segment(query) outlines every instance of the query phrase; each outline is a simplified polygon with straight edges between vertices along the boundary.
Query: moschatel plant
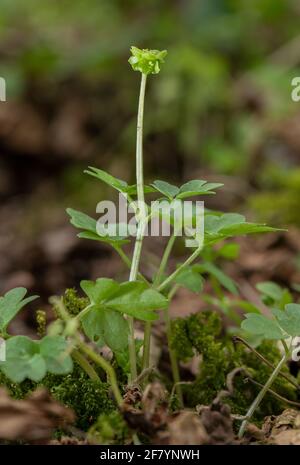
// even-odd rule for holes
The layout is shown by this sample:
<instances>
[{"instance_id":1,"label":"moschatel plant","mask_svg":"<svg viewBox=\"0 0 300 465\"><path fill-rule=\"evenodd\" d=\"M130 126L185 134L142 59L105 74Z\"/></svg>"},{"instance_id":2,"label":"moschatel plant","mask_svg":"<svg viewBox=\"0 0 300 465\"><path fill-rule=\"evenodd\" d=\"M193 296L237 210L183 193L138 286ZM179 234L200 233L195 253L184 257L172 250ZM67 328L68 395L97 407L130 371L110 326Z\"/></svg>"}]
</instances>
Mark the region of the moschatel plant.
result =
<instances>
[{"instance_id":1,"label":"moschatel plant","mask_svg":"<svg viewBox=\"0 0 300 465\"><path fill-rule=\"evenodd\" d=\"M241 235L267 232L275 230L263 224L249 223L241 214L216 212L209 210L204 211L204 235L200 237L195 233L192 251L188 247L189 257L169 272L169 261L175 242L184 238L176 236L176 219L169 217L172 231L157 269L153 276L143 276L140 266L145 229L152 216L152 204L145 203L145 196L149 194L170 204L174 201L182 202L186 199L215 194L215 190L223 186L219 183L210 183L203 180L191 180L179 187L157 179L149 186L144 184L143 163L143 126L146 83L150 75L159 73L167 52L155 50L142 50L132 46L129 62L133 69L141 73L141 78L137 119L136 146L136 183L132 185L109 174L99 168L91 167L85 173L115 189L129 200L135 212L137 228L132 258L127 255L124 246L130 242L129 237L100 234L96 219L71 208L67 209L72 225L82 231L77 235L81 238L95 240L112 246L129 269L128 281L122 283L101 276L95 281L83 280L80 287L86 296L84 307L75 316L67 311L63 298L54 297L50 300L55 309L57 320L47 328L47 334L37 341L24 336L10 336L8 329L9 323L24 306L37 297L25 298L26 290L22 288L10 290L0 301L0 335L6 339L7 360L0 362L0 368L8 378L18 383L27 378L34 381L41 381L46 373L67 374L73 370L73 359L94 380L99 380L96 366L106 371L118 407L122 405L122 394L113 365L99 353L99 349L107 345L111 350L118 366L122 366L128 376L129 383L134 383L137 378L146 373L149 366L152 322L159 318L159 310L164 314L174 384L181 407L183 402L176 354L171 346L171 324L169 312L170 302L181 285L198 294L203 290L204 277L211 279L215 286L224 288L233 294L237 294L237 288L230 278L213 263L216 255L234 258L236 251L235 245L223 241ZM242 326L249 333L268 338L281 340L285 351L283 358L247 415L245 421L249 418L281 367L286 362L289 349L285 341L286 336L300 332L300 320L297 314L297 307L289 303L284 310L273 310L274 321L254 312L248 315ZM136 319L145 323L143 342L135 339L134 324ZM216 253L215 244L220 244ZM197 215L197 209L192 215Z\"/></svg>"}]
</instances>

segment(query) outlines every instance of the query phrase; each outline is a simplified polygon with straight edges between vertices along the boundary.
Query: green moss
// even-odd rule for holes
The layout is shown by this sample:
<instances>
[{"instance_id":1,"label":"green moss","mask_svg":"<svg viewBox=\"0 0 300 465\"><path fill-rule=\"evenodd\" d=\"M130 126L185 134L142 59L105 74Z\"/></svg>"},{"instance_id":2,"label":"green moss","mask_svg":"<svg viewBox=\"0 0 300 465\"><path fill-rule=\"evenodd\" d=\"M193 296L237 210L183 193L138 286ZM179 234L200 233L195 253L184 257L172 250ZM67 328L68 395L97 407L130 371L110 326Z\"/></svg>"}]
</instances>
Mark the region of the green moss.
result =
<instances>
[{"instance_id":1,"label":"green moss","mask_svg":"<svg viewBox=\"0 0 300 465\"><path fill-rule=\"evenodd\" d=\"M16 399L22 399L32 392L38 387L46 387L55 399L74 410L77 418L76 426L86 431L96 420L101 413L107 413L113 411L116 407L109 395L109 385L106 383L98 383L91 380L79 366L75 363L73 372L68 375L56 375L48 374L40 383L35 383L29 380L26 380L19 384L12 383L0 370L0 386L5 386L8 390L11 396Z\"/></svg>"},{"instance_id":2,"label":"green moss","mask_svg":"<svg viewBox=\"0 0 300 465\"><path fill-rule=\"evenodd\" d=\"M186 361L193 356L194 353L192 344L188 337L188 333L187 320L182 318L178 318L172 322L171 329L171 347L176 353L178 360Z\"/></svg>"},{"instance_id":3,"label":"green moss","mask_svg":"<svg viewBox=\"0 0 300 465\"><path fill-rule=\"evenodd\" d=\"M46 312L43 310L40 309L36 311L36 317L37 329L37 333L39 337L42 337L46 335L46 331L47 321Z\"/></svg>"},{"instance_id":4,"label":"green moss","mask_svg":"<svg viewBox=\"0 0 300 465\"><path fill-rule=\"evenodd\" d=\"M7 378L1 370L0 373L0 387L5 387L8 391L11 397L15 399L22 399L31 392L35 389L36 385L37 384L31 381L32 380L27 379L20 383L13 383L8 377Z\"/></svg>"},{"instance_id":5,"label":"green moss","mask_svg":"<svg viewBox=\"0 0 300 465\"><path fill-rule=\"evenodd\" d=\"M100 415L94 425L89 429L89 435L92 440L96 440L97 443L110 445L113 444L124 444L129 436L129 429L120 412L115 411L108 413L104 413Z\"/></svg>"},{"instance_id":6,"label":"green moss","mask_svg":"<svg viewBox=\"0 0 300 465\"><path fill-rule=\"evenodd\" d=\"M75 411L77 417L77 421L76 425L83 430L87 430L96 420L101 413L108 413L115 409L115 405L113 401L109 396L109 385L106 383L92 381L81 368L75 364L73 372L69 375L59 376L48 374L44 379L41 384L49 389L54 398Z\"/></svg>"},{"instance_id":7,"label":"green moss","mask_svg":"<svg viewBox=\"0 0 300 465\"><path fill-rule=\"evenodd\" d=\"M172 346L182 361L194 350L201 355L199 374L192 385L187 385L182 387L186 400L187 406L192 407L200 404L209 405L222 389L226 389L226 379L228 374L237 367L244 367L250 377L262 384L266 382L272 370L258 359L254 354L242 345L234 346L231 340L226 336L221 336L221 322L219 316L214 312L201 312L184 319L176 320L172 323ZM259 391L259 387L250 382L245 383L245 373L240 373L234 379L234 388L233 395L224 398L224 402L230 404L233 413L244 414ZM267 394L256 414L256 420L266 415L280 413L286 405L270 394ZM282 355L274 342L264 342L259 346L258 351L273 364L277 364ZM278 377L272 388L278 393L291 400L296 400L296 391L284 378ZM283 369L288 374L288 367Z\"/></svg>"},{"instance_id":8,"label":"green moss","mask_svg":"<svg viewBox=\"0 0 300 465\"><path fill-rule=\"evenodd\" d=\"M81 311L89 304L89 302L88 298L83 297L79 297L78 294L77 290L73 288L68 288L70 289L66 289L63 299L64 304L69 314L73 315L77 315Z\"/></svg>"}]
</instances>

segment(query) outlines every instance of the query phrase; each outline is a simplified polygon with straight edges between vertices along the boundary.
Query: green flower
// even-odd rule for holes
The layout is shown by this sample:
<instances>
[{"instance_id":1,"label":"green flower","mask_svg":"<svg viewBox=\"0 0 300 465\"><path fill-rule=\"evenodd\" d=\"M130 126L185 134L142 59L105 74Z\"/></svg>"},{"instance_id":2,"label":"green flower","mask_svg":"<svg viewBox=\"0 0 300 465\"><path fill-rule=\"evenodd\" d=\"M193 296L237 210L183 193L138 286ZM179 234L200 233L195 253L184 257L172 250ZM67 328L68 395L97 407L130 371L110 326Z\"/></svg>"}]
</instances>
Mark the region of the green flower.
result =
<instances>
[{"instance_id":1,"label":"green flower","mask_svg":"<svg viewBox=\"0 0 300 465\"><path fill-rule=\"evenodd\" d=\"M161 51L157 50L140 49L132 45L131 50L132 55L128 60L132 67L134 71L139 71L144 74L148 75L149 74L158 74L160 70L160 64L164 63L164 59L167 54L166 50Z\"/></svg>"}]
</instances>

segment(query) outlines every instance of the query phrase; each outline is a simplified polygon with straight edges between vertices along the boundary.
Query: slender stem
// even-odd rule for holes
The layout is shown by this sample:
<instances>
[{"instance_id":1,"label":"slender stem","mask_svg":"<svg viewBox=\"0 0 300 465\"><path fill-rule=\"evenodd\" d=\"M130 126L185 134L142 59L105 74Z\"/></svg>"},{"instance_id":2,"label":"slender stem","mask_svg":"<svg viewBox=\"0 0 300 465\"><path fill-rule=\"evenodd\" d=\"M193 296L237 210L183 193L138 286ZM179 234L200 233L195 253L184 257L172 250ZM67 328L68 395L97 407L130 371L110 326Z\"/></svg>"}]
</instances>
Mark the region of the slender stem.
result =
<instances>
[{"instance_id":1,"label":"slender stem","mask_svg":"<svg viewBox=\"0 0 300 465\"><path fill-rule=\"evenodd\" d=\"M144 105L146 82L147 76L142 72L138 109L137 124L136 153L136 177L137 189L138 211L137 220L138 218L138 225L136 239L130 272L129 281L134 281L137 279L142 247L144 233L144 229L146 224L146 212L144 198L144 188L143 165L143 127ZM136 379L137 374L136 351L134 333L134 321L133 317L128 317L129 327L129 335L128 342L131 377L131 383Z\"/></svg>"},{"instance_id":2,"label":"slender stem","mask_svg":"<svg viewBox=\"0 0 300 465\"><path fill-rule=\"evenodd\" d=\"M300 407L300 403L287 399L283 396L282 396L273 390L269 388L268 391L270 393L279 400L288 404L295 406L299 408ZM251 378L247 378L249 379L245 379L245 381L249 381L258 386L262 388L263 388L263 385L260 383Z\"/></svg>"},{"instance_id":3,"label":"slender stem","mask_svg":"<svg viewBox=\"0 0 300 465\"><path fill-rule=\"evenodd\" d=\"M280 361L266 383L261 390L251 405L246 415L244 420L241 425L239 432L239 438L242 438L246 429L247 425L248 422L254 413L257 408L258 408L266 393L269 389L280 372L282 368L288 359L288 355L286 354L285 354Z\"/></svg>"},{"instance_id":4,"label":"slender stem","mask_svg":"<svg viewBox=\"0 0 300 465\"><path fill-rule=\"evenodd\" d=\"M72 353L72 357L88 375L91 379L92 380L96 382L101 382L101 381L97 373L92 366L88 361L78 350L74 349L73 349Z\"/></svg>"},{"instance_id":5,"label":"slender stem","mask_svg":"<svg viewBox=\"0 0 300 465\"><path fill-rule=\"evenodd\" d=\"M103 369L106 373L109 379L114 396L117 403L120 408L123 402L123 399L119 389L116 376L115 371L109 362L106 360L99 354L93 351L88 345L81 341L79 337L76 337L77 343L81 351L85 353L89 358Z\"/></svg>"},{"instance_id":6,"label":"slender stem","mask_svg":"<svg viewBox=\"0 0 300 465\"><path fill-rule=\"evenodd\" d=\"M197 257L199 256L202 249L202 246L197 248L189 258L182 264L167 278L158 286L157 291L161 291L171 283L178 275L183 270L189 265L194 262Z\"/></svg>"},{"instance_id":7,"label":"slender stem","mask_svg":"<svg viewBox=\"0 0 300 465\"><path fill-rule=\"evenodd\" d=\"M144 334L143 349L142 369L143 371L148 369L150 364L150 359L151 339L152 326L151 322L145 322Z\"/></svg>"},{"instance_id":8,"label":"slender stem","mask_svg":"<svg viewBox=\"0 0 300 465\"><path fill-rule=\"evenodd\" d=\"M157 287L161 281L161 279L163 275L167 265L169 257L176 239L176 235L172 235L169 240L165 249L160 265L153 284L155 288L156 287Z\"/></svg>"},{"instance_id":9,"label":"slender stem","mask_svg":"<svg viewBox=\"0 0 300 465\"><path fill-rule=\"evenodd\" d=\"M166 268L170 254L177 236L172 235L169 240L166 247L159 267L156 276L154 280L153 286L154 288L158 286L160 282ZM147 370L149 366L150 362L151 337L152 324L151 322L145 322L144 338L143 353L142 369Z\"/></svg>"},{"instance_id":10,"label":"slender stem","mask_svg":"<svg viewBox=\"0 0 300 465\"><path fill-rule=\"evenodd\" d=\"M131 261L124 251L119 247L115 247L115 249L126 266L130 269L131 269L132 262ZM139 272L138 273L138 278L140 279L147 284L150 285L149 281Z\"/></svg>"}]
</instances>

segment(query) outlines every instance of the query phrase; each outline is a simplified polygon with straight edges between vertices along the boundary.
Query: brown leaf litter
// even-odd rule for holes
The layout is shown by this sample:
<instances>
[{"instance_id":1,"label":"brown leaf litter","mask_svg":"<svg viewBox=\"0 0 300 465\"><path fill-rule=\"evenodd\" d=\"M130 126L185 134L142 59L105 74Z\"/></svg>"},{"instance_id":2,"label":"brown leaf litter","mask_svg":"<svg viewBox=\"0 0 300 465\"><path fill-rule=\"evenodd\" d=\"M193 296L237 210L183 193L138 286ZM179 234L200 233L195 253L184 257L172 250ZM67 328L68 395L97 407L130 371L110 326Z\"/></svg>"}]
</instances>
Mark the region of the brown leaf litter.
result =
<instances>
[{"instance_id":1,"label":"brown leaf litter","mask_svg":"<svg viewBox=\"0 0 300 465\"><path fill-rule=\"evenodd\" d=\"M30 442L34 441L43 441L51 438L53 431L58 428L66 426L73 423L75 419L74 413L69 409L52 399L49 393L46 389L41 388L36 390L24 400L16 400L11 398L5 389L0 389L0 438L7 440L21 440Z\"/></svg>"}]
</instances>

